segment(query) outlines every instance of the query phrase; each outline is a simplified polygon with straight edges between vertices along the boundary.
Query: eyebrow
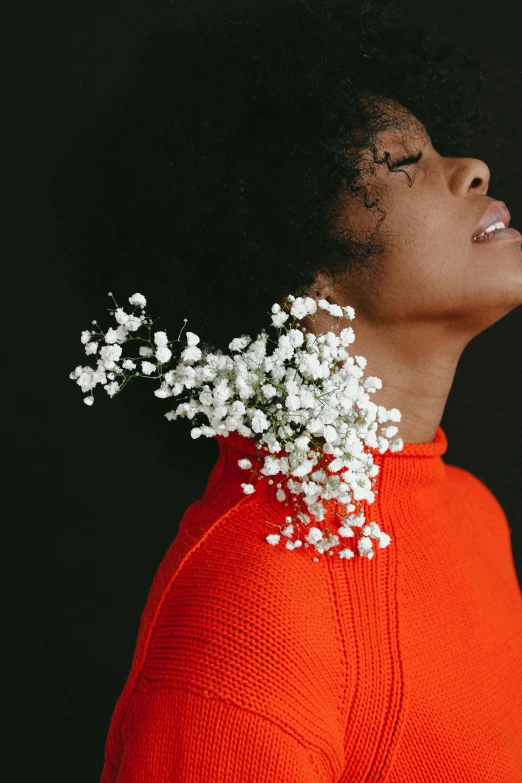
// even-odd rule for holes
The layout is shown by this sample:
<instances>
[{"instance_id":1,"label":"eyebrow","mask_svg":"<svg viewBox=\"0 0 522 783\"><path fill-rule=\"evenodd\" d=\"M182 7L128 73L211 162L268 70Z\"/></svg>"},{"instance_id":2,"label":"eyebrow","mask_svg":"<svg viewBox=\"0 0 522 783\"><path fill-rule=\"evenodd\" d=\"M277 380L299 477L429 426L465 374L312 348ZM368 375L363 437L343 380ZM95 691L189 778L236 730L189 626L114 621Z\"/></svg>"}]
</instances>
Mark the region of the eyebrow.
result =
<instances>
[{"instance_id":1,"label":"eyebrow","mask_svg":"<svg viewBox=\"0 0 522 783\"><path fill-rule=\"evenodd\" d=\"M403 134L406 141L406 137L412 138L420 136L423 142L430 142L431 138L425 125L414 115L410 118L399 115L381 133L394 132Z\"/></svg>"}]
</instances>

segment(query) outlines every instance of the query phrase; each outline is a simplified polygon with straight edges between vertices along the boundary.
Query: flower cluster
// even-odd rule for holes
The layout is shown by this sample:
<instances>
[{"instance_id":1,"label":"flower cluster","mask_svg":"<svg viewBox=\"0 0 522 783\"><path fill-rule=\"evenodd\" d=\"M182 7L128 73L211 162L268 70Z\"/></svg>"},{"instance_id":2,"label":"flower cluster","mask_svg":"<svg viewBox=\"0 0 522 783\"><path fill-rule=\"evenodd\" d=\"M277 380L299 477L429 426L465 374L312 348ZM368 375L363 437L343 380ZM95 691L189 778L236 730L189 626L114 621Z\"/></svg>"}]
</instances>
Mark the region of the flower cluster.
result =
<instances>
[{"instance_id":1,"label":"flower cluster","mask_svg":"<svg viewBox=\"0 0 522 783\"><path fill-rule=\"evenodd\" d=\"M154 393L158 398L177 397L177 406L164 415L170 421L182 416L193 421L191 437L228 436L231 431L255 440L259 470L246 458L237 461L240 468L251 471L251 481L240 484L245 495L256 492L252 477L267 478L271 485L278 476L276 500L295 507L277 533L268 534L265 541L274 546L284 539L287 550L310 546L317 555L337 551L340 558L354 558L355 550L343 544L357 535L357 554L372 559L374 541L383 549L392 541L376 522L367 522L361 503L372 504L375 498L373 487L379 469L367 447L381 452L402 450L403 443L394 424L378 427L389 422L399 422L402 414L395 408L389 410L370 401L370 394L383 387L380 379L372 375L363 380L367 361L362 355L351 356L347 348L356 340L352 326L320 334L306 331L298 322L307 317L314 323L318 307L332 316L354 320L354 308L288 295L283 308L277 303L272 306L271 321L279 336L273 341L263 329L255 340L245 335L230 341L229 353L201 351L197 334L187 331L185 344L179 338L171 341L163 330L151 334L152 320L145 315L146 298L136 293L128 299L134 308L131 314L116 305L113 314L119 326L106 332L83 331L81 337L87 355L98 355L96 368L80 365L69 375L88 395L83 401L92 406L94 386L101 383L111 398L134 376L149 377L161 381ZM122 359L122 344L140 340L139 356ZM330 508L341 523L335 532L321 525ZM343 506L343 514L330 504L333 499ZM136 333L144 328L148 330L147 338ZM275 345L270 354L269 343Z\"/></svg>"}]
</instances>

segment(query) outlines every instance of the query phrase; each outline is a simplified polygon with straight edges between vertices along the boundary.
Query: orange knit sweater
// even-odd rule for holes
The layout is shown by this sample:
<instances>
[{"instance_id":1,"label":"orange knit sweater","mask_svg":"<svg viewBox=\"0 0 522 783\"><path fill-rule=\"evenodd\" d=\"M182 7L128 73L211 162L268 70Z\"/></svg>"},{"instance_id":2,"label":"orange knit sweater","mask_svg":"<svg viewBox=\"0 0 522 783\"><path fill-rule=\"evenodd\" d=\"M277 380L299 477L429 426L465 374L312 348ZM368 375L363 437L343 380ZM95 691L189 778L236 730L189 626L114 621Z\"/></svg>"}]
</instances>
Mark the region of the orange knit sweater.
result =
<instances>
[{"instance_id":1,"label":"orange knit sweater","mask_svg":"<svg viewBox=\"0 0 522 783\"><path fill-rule=\"evenodd\" d=\"M255 494L245 495L240 486L250 473L239 468L236 460L255 453L254 442L235 433L218 438L220 453L202 497L187 509L176 537L158 569L143 612L130 673L116 705L106 741L101 783L408 783L522 783L522 597L514 566L507 516L489 489L468 471L442 461L448 440L440 426L432 444L406 444L402 452L372 453L379 467L376 502L363 507L368 521L376 521L392 540L388 548L376 548L372 561L357 554L350 560L324 554L314 563L310 547L289 551L281 543L271 547L264 538L283 524L288 509L275 498L276 482L257 481Z\"/></svg>"}]
</instances>

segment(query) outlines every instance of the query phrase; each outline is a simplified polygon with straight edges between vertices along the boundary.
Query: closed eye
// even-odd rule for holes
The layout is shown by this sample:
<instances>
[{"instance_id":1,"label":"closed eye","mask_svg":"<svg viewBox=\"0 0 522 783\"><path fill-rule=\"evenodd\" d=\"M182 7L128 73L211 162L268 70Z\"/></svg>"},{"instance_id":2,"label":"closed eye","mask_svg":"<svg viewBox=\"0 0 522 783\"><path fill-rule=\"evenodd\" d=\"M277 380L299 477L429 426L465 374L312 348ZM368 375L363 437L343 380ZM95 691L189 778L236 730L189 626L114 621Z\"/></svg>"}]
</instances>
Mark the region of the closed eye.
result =
<instances>
[{"instance_id":1,"label":"closed eye","mask_svg":"<svg viewBox=\"0 0 522 783\"><path fill-rule=\"evenodd\" d=\"M415 156L411 156L403 159L395 163L390 165L390 169L394 169L414 164L418 162L422 157L422 152L420 152Z\"/></svg>"}]
</instances>

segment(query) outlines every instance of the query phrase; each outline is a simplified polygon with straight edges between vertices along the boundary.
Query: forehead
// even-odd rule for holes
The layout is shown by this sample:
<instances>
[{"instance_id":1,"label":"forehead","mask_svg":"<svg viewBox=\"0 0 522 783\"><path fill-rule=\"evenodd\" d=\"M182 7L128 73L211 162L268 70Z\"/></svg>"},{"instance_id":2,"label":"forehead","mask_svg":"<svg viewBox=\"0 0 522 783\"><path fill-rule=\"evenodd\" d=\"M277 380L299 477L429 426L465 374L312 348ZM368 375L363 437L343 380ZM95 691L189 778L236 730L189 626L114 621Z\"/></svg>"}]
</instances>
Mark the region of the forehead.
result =
<instances>
[{"instance_id":1,"label":"forehead","mask_svg":"<svg viewBox=\"0 0 522 783\"><path fill-rule=\"evenodd\" d=\"M423 123L413 114L403 106L394 101L381 101L380 108L383 115L375 136L375 141L379 146L391 143L396 143L411 147L411 144L424 145L431 141L427 130Z\"/></svg>"}]
</instances>

